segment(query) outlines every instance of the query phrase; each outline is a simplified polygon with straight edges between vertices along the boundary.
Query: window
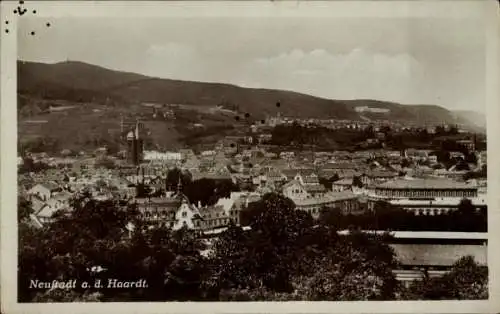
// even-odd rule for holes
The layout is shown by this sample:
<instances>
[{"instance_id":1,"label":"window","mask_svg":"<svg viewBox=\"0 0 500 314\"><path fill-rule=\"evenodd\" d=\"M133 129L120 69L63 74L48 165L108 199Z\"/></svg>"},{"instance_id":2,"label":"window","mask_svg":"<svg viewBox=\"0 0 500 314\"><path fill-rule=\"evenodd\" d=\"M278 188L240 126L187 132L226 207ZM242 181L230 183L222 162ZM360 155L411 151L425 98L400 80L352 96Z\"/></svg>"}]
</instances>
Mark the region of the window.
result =
<instances>
[{"instance_id":1,"label":"window","mask_svg":"<svg viewBox=\"0 0 500 314\"><path fill-rule=\"evenodd\" d=\"M187 212L182 212L182 217L187 217Z\"/></svg>"}]
</instances>

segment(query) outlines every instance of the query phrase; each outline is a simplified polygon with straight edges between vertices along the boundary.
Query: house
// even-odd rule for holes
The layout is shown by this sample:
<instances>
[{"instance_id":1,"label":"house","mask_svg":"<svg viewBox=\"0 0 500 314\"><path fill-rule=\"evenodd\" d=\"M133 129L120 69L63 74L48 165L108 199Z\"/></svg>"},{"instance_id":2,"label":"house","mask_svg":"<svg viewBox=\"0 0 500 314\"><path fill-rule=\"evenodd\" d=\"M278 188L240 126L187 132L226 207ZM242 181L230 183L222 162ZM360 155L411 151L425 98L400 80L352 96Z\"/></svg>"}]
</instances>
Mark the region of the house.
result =
<instances>
[{"instance_id":1,"label":"house","mask_svg":"<svg viewBox=\"0 0 500 314\"><path fill-rule=\"evenodd\" d=\"M283 194L287 197L293 200L304 199L312 198L321 196L326 192L326 188L321 184L319 182L318 177L314 174L307 176L302 176L301 174L297 174L293 180L283 186Z\"/></svg>"},{"instance_id":2,"label":"house","mask_svg":"<svg viewBox=\"0 0 500 314\"><path fill-rule=\"evenodd\" d=\"M200 227L200 223L201 217L198 208L189 202L188 198L182 193L178 191L177 193L168 193L161 197L141 198L137 198L133 201L137 206L137 208L142 217L143 221L150 224L163 224L172 229L177 230L185 227L191 229L195 229Z\"/></svg>"},{"instance_id":3,"label":"house","mask_svg":"<svg viewBox=\"0 0 500 314\"><path fill-rule=\"evenodd\" d=\"M314 169L310 168L301 168L299 169L284 169L280 172L287 178L287 181L291 181L292 180L299 174L302 176L309 176L314 173Z\"/></svg>"},{"instance_id":4,"label":"house","mask_svg":"<svg viewBox=\"0 0 500 314\"><path fill-rule=\"evenodd\" d=\"M473 205L477 208L486 208L486 200L478 194L478 188L473 185L448 179L434 178L428 178L418 178L398 179L377 185L373 192L374 200L379 199L385 200L417 215L437 215L446 213L457 209L462 199L466 198L471 200Z\"/></svg>"},{"instance_id":5,"label":"house","mask_svg":"<svg viewBox=\"0 0 500 314\"><path fill-rule=\"evenodd\" d=\"M271 170L264 174L266 182L271 182L275 184L283 184L286 182L287 178L287 176L285 175L280 171L276 169L271 169Z\"/></svg>"},{"instance_id":6,"label":"house","mask_svg":"<svg viewBox=\"0 0 500 314\"><path fill-rule=\"evenodd\" d=\"M434 153L432 153L428 155L428 159L430 163L435 164L438 162L438 156Z\"/></svg>"},{"instance_id":7,"label":"house","mask_svg":"<svg viewBox=\"0 0 500 314\"><path fill-rule=\"evenodd\" d=\"M295 180L292 180L283 186L283 195L293 200L302 199L306 199L310 197L309 193L308 193L303 185L299 182Z\"/></svg>"},{"instance_id":8,"label":"house","mask_svg":"<svg viewBox=\"0 0 500 314\"><path fill-rule=\"evenodd\" d=\"M242 201L241 203L242 194L237 192L233 192L228 198L220 198L216 204L212 206L207 207L200 209L200 214L202 218L200 228L204 230L216 228L226 226L232 223L239 225L240 223L240 212L242 208Z\"/></svg>"},{"instance_id":9,"label":"house","mask_svg":"<svg viewBox=\"0 0 500 314\"><path fill-rule=\"evenodd\" d=\"M358 200L358 196L348 191L344 191L340 192L330 192L326 193L321 196L309 198L292 200L296 204L296 209L305 211L310 213L314 219L320 218L320 215L323 210L337 210L344 214L356 214L361 213L362 209Z\"/></svg>"},{"instance_id":10,"label":"house","mask_svg":"<svg viewBox=\"0 0 500 314\"><path fill-rule=\"evenodd\" d=\"M454 151L455 152L450 152L449 155L450 159L453 159L458 161L459 160L465 160L465 157L463 153L462 152L458 152Z\"/></svg>"},{"instance_id":11,"label":"house","mask_svg":"<svg viewBox=\"0 0 500 314\"><path fill-rule=\"evenodd\" d=\"M192 157L196 157L196 155L192 149L180 149L179 152L181 155L181 159L184 161Z\"/></svg>"},{"instance_id":12,"label":"house","mask_svg":"<svg viewBox=\"0 0 500 314\"><path fill-rule=\"evenodd\" d=\"M272 137L272 134L267 133L263 133L258 136L258 139L259 143L265 143L271 141Z\"/></svg>"},{"instance_id":13,"label":"house","mask_svg":"<svg viewBox=\"0 0 500 314\"><path fill-rule=\"evenodd\" d=\"M284 159L291 159L295 157L295 153L290 151L291 152L282 152L279 154L279 158Z\"/></svg>"},{"instance_id":14,"label":"house","mask_svg":"<svg viewBox=\"0 0 500 314\"><path fill-rule=\"evenodd\" d=\"M367 164L361 161L342 161L340 162L331 162L327 163L322 166L321 165L320 171L330 170L331 171L335 171L338 173L345 171L350 172L363 171L361 170L367 169Z\"/></svg>"},{"instance_id":15,"label":"house","mask_svg":"<svg viewBox=\"0 0 500 314\"><path fill-rule=\"evenodd\" d=\"M202 151L201 154L202 157L208 157L216 155L216 151L212 150L208 150L206 151Z\"/></svg>"},{"instance_id":16,"label":"house","mask_svg":"<svg viewBox=\"0 0 500 314\"><path fill-rule=\"evenodd\" d=\"M370 185L376 183L380 183L396 178L399 174L396 172L380 169L374 169L372 170L367 170L362 173L361 178L363 185Z\"/></svg>"},{"instance_id":17,"label":"house","mask_svg":"<svg viewBox=\"0 0 500 314\"><path fill-rule=\"evenodd\" d=\"M31 201L33 212L32 218L40 225L44 225L49 223L53 221L53 214L61 210L70 210L70 202L72 195L71 193L64 191L55 194L49 199L47 201L43 201L37 197L32 197Z\"/></svg>"},{"instance_id":18,"label":"house","mask_svg":"<svg viewBox=\"0 0 500 314\"><path fill-rule=\"evenodd\" d=\"M187 197L183 194L179 194L178 198L180 199L180 204L176 211L174 216L174 220L171 224L173 230L178 230L183 228L194 229L198 229L201 223L200 214L198 208L190 203Z\"/></svg>"},{"instance_id":19,"label":"house","mask_svg":"<svg viewBox=\"0 0 500 314\"><path fill-rule=\"evenodd\" d=\"M475 144L473 140L470 140L464 139L462 140L457 140L456 143L457 144L467 149L469 152L474 151L475 151Z\"/></svg>"},{"instance_id":20,"label":"house","mask_svg":"<svg viewBox=\"0 0 500 314\"><path fill-rule=\"evenodd\" d=\"M201 166L201 163L197 156L193 154L194 155L187 156L182 165L182 169L183 168L188 170L197 169Z\"/></svg>"},{"instance_id":21,"label":"house","mask_svg":"<svg viewBox=\"0 0 500 314\"><path fill-rule=\"evenodd\" d=\"M231 174L228 168L226 167L222 167L218 169L213 169L210 171L202 170L204 171L194 169L189 171L190 174L193 181L199 180L205 178L205 179L220 180L230 180L234 182L237 180L231 175Z\"/></svg>"},{"instance_id":22,"label":"house","mask_svg":"<svg viewBox=\"0 0 500 314\"><path fill-rule=\"evenodd\" d=\"M55 193L62 191L62 189L57 183L53 182L43 182L45 183L41 183L37 184L28 191L28 195L32 196L36 196L42 200L42 201L46 201L52 197Z\"/></svg>"},{"instance_id":23,"label":"house","mask_svg":"<svg viewBox=\"0 0 500 314\"><path fill-rule=\"evenodd\" d=\"M424 150L410 149L406 149L404 152L404 157L412 160L413 161L426 161L428 158L428 152Z\"/></svg>"},{"instance_id":24,"label":"house","mask_svg":"<svg viewBox=\"0 0 500 314\"><path fill-rule=\"evenodd\" d=\"M182 154L177 152L169 152L149 151L145 151L143 152L144 156L143 159L147 161L164 161L168 160L171 161L180 161L182 157Z\"/></svg>"},{"instance_id":25,"label":"house","mask_svg":"<svg viewBox=\"0 0 500 314\"><path fill-rule=\"evenodd\" d=\"M352 191L353 182L353 178L343 178L341 179L336 181L332 183L332 191L336 192L347 191Z\"/></svg>"}]
</instances>

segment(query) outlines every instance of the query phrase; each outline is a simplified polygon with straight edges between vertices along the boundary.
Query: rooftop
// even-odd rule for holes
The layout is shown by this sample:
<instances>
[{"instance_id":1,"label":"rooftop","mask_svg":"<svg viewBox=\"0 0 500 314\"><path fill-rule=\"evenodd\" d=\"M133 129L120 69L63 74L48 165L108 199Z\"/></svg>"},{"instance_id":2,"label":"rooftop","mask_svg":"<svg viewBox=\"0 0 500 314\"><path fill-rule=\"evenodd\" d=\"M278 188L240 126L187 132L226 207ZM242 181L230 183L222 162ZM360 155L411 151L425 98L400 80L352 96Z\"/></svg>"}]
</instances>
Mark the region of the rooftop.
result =
<instances>
[{"instance_id":1,"label":"rooftop","mask_svg":"<svg viewBox=\"0 0 500 314\"><path fill-rule=\"evenodd\" d=\"M40 183L40 185L51 191L54 191L59 189L60 188L58 184L54 182L49 181L47 182Z\"/></svg>"},{"instance_id":2,"label":"rooftop","mask_svg":"<svg viewBox=\"0 0 500 314\"><path fill-rule=\"evenodd\" d=\"M358 196L350 192L344 191L340 192L330 192L320 197L315 197L304 199L300 199L294 200L294 203L299 206L318 205L327 204L335 202L344 200L357 199Z\"/></svg>"},{"instance_id":3,"label":"rooftop","mask_svg":"<svg viewBox=\"0 0 500 314\"><path fill-rule=\"evenodd\" d=\"M434 178L415 178L413 179L398 179L380 184L376 187L382 189L475 189L476 187L465 183L452 180L448 179Z\"/></svg>"},{"instance_id":4,"label":"rooftop","mask_svg":"<svg viewBox=\"0 0 500 314\"><path fill-rule=\"evenodd\" d=\"M306 184L305 186L304 184L304 189L308 192L322 192L326 190L326 188L321 184Z\"/></svg>"},{"instance_id":5,"label":"rooftop","mask_svg":"<svg viewBox=\"0 0 500 314\"><path fill-rule=\"evenodd\" d=\"M345 177L347 178L343 178L339 180L333 182L334 185L352 185L353 183L353 178L351 178Z\"/></svg>"},{"instance_id":6,"label":"rooftop","mask_svg":"<svg viewBox=\"0 0 500 314\"><path fill-rule=\"evenodd\" d=\"M378 177L387 178L394 177L398 176L398 173L386 170L379 169L376 169L372 170L368 170L364 172L365 175L369 177Z\"/></svg>"},{"instance_id":7,"label":"rooftop","mask_svg":"<svg viewBox=\"0 0 500 314\"><path fill-rule=\"evenodd\" d=\"M452 245L448 244L444 245L436 244L391 244L390 246L394 249L396 255L402 264L410 266L419 266L423 265L434 266L451 266L459 259L464 256L469 255L473 256L478 264L487 265L487 247L479 245Z\"/></svg>"},{"instance_id":8,"label":"rooftop","mask_svg":"<svg viewBox=\"0 0 500 314\"><path fill-rule=\"evenodd\" d=\"M336 201L345 200L349 199L358 198L358 195L355 194L349 191L341 191L339 192L329 192L324 196L331 200Z\"/></svg>"}]
</instances>

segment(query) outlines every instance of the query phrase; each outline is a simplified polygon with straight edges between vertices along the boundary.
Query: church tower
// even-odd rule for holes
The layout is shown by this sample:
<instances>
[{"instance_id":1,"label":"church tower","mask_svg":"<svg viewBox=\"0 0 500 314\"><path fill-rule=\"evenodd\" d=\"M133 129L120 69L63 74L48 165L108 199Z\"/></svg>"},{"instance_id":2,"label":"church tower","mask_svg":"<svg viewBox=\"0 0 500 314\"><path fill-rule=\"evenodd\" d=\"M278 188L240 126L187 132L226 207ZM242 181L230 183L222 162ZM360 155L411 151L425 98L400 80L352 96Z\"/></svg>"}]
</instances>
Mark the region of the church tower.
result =
<instances>
[{"instance_id":1,"label":"church tower","mask_svg":"<svg viewBox=\"0 0 500 314\"><path fill-rule=\"evenodd\" d=\"M142 162L143 154L143 138L142 125L137 119L134 129L129 131L126 138L127 144L127 158L128 162L136 166L137 166Z\"/></svg>"}]
</instances>

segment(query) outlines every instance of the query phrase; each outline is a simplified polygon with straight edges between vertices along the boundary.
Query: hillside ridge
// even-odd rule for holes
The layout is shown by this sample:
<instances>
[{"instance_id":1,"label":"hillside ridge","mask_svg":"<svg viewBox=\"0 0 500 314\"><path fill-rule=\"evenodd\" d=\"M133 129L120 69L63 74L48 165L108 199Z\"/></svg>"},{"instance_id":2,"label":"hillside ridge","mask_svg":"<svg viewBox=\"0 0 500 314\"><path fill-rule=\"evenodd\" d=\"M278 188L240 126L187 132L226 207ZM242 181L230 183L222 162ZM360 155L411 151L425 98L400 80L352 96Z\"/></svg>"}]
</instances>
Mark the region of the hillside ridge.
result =
<instances>
[{"instance_id":1,"label":"hillside ridge","mask_svg":"<svg viewBox=\"0 0 500 314\"><path fill-rule=\"evenodd\" d=\"M396 102L367 99L341 100L329 99L292 91L262 88L241 87L233 84L179 80L155 77L129 72L115 70L78 61L65 61L51 64L38 62L18 61L18 90L20 95L36 98L82 102L95 102L104 104L110 101L123 106L147 102L153 103L195 105L206 106L229 105L256 116L274 115L279 112L284 115L303 118L318 117L335 119L358 120L368 119L373 120L407 121L416 124L445 123L449 124L460 123L471 124L463 117L438 105L428 104L401 104ZM372 112L370 108L389 110L385 113ZM368 107L367 111L361 113L356 111L356 107ZM278 109L275 105L278 101L281 105Z\"/></svg>"}]
</instances>

